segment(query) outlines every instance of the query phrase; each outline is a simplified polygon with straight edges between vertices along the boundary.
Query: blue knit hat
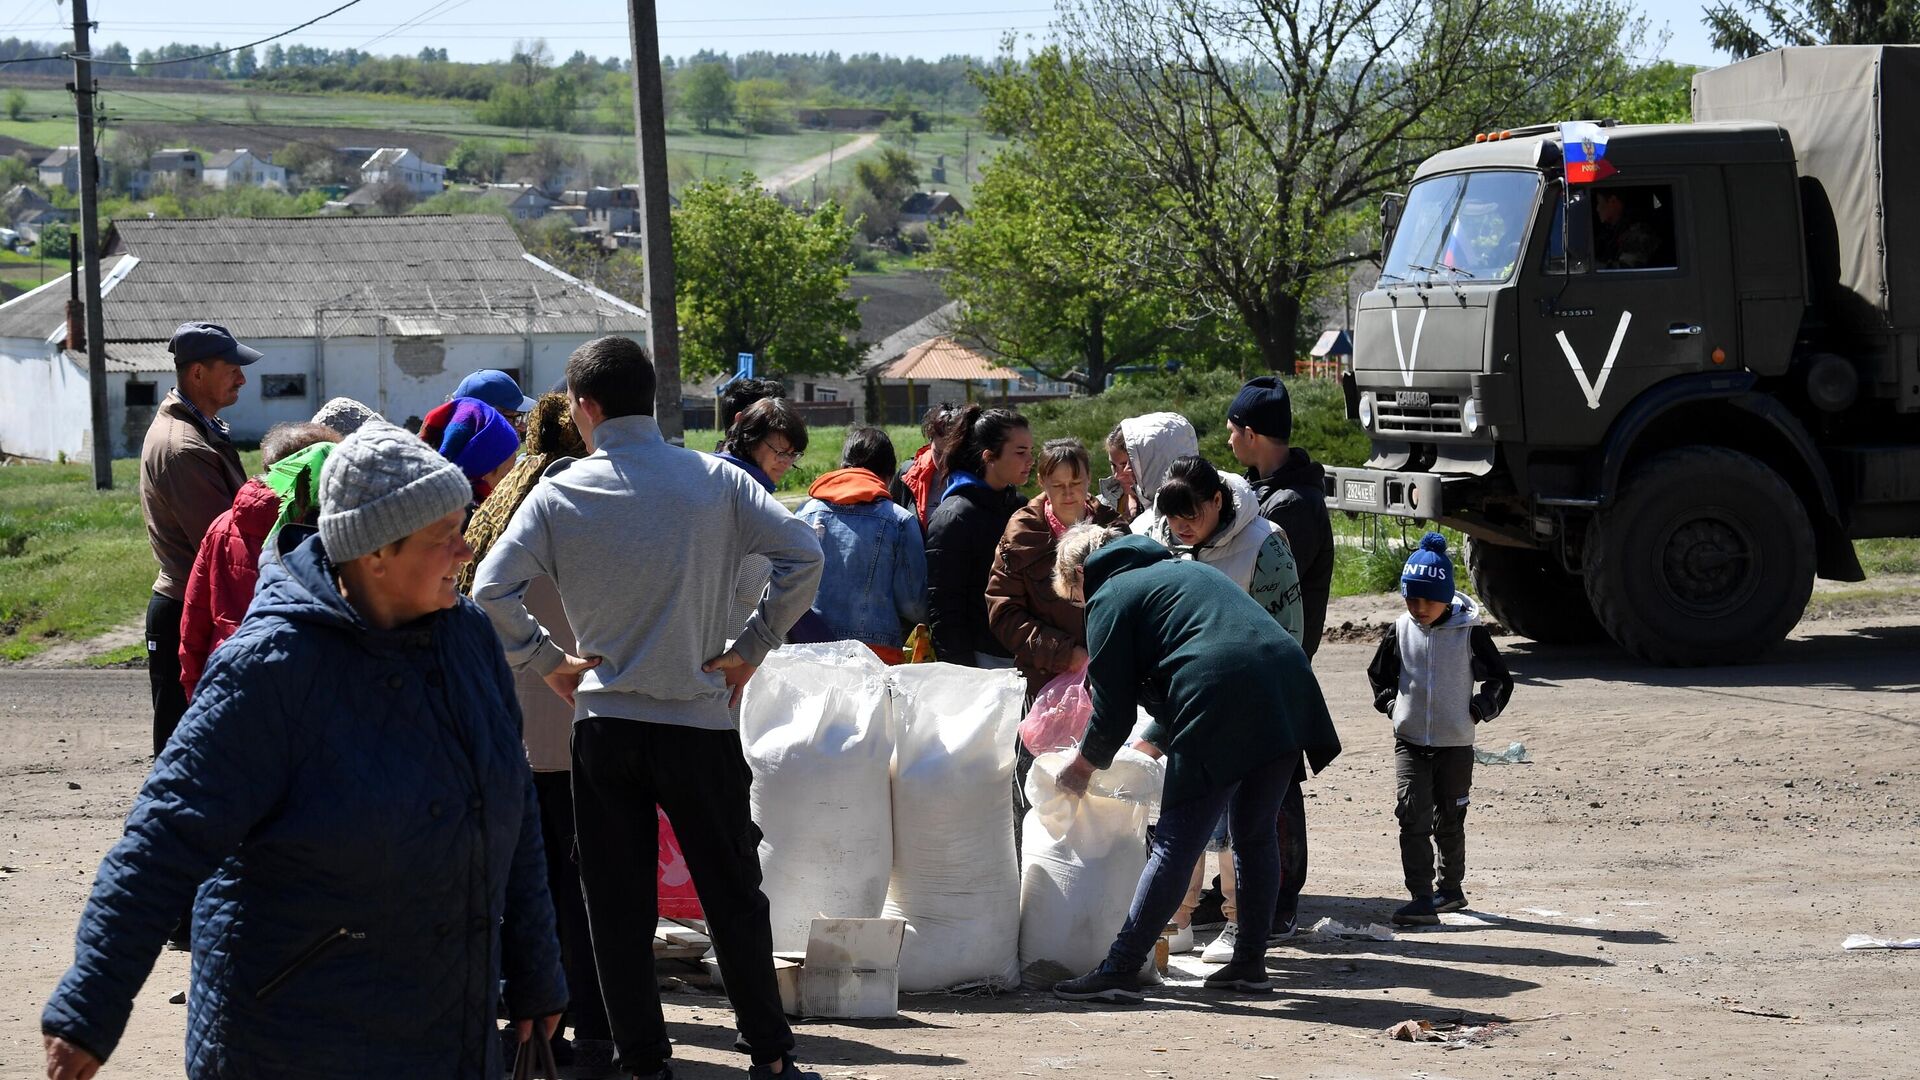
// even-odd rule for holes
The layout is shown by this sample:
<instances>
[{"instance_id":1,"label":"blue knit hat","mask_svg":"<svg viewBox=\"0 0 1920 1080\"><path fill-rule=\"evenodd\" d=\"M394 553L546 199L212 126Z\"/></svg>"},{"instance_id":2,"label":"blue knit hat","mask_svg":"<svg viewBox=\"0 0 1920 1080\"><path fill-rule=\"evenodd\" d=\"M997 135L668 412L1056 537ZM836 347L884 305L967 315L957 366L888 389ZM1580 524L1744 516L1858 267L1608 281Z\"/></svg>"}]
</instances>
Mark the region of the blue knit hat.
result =
<instances>
[{"instance_id":1,"label":"blue knit hat","mask_svg":"<svg viewBox=\"0 0 1920 1080\"><path fill-rule=\"evenodd\" d=\"M1454 567L1447 555L1447 540L1439 532L1428 532L1422 537L1417 549L1407 558L1401 577L1401 590L1404 597L1451 603L1455 594Z\"/></svg>"}]
</instances>

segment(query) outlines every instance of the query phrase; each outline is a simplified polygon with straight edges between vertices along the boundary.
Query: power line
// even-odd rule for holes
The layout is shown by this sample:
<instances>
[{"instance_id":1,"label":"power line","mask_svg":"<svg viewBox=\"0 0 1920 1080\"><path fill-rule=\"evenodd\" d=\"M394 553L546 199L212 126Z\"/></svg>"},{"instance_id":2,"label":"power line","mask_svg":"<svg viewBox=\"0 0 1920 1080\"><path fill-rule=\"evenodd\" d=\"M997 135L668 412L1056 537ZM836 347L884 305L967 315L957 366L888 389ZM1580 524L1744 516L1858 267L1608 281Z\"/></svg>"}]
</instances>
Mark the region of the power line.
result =
<instances>
[{"instance_id":1,"label":"power line","mask_svg":"<svg viewBox=\"0 0 1920 1080\"><path fill-rule=\"evenodd\" d=\"M381 41L394 37L401 32L430 20L436 13L445 14L465 5L469 0L436 0L438 1L412 18L394 26L357 47L363 50Z\"/></svg>"},{"instance_id":2,"label":"power line","mask_svg":"<svg viewBox=\"0 0 1920 1080\"><path fill-rule=\"evenodd\" d=\"M288 36L325 19L332 15L358 4L362 0L346 0L348 1L301 24L275 34L238 46L193 56L143 62L104 60L88 58L92 63L100 65L144 68L201 61L235 53Z\"/></svg>"},{"instance_id":3,"label":"power line","mask_svg":"<svg viewBox=\"0 0 1920 1080\"><path fill-rule=\"evenodd\" d=\"M836 15L770 16L674 19L659 20L662 25L676 24L755 23L782 22L922 19L932 16L953 16L964 17L1052 13L1052 8L1023 8L1015 9L919 11L908 13L864 13ZM273 26L278 23L145 21L116 21L115 27L137 28L213 27L224 28ZM577 21L543 21L537 25L545 27L627 26L625 20L581 20ZM442 26L466 28L502 27L526 27L526 21L520 20L437 23ZM342 27L381 28L394 24L339 22L331 25Z\"/></svg>"}]
</instances>

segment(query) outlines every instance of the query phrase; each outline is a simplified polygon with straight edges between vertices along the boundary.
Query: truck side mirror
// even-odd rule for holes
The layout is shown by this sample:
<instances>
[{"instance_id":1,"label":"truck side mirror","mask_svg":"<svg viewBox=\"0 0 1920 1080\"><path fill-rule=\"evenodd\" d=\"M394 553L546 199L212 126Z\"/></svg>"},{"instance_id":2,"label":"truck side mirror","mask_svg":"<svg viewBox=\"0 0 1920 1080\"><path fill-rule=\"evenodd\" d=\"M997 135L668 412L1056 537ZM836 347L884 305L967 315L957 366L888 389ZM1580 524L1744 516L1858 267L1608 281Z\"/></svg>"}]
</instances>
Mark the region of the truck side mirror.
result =
<instances>
[{"instance_id":1,"label":"truck side mirror","mask_svg":"<svg viewBox=\"0 0 1920 1080\"><path fill-rule=\"evenodd\" d=\"M1382 258L1391 247L1393 236L1401 220L1405 205L1406 198L1404 194L1390 193L1383 197L1380 209L1381 250Z\"/></svg>"}]
</instances>

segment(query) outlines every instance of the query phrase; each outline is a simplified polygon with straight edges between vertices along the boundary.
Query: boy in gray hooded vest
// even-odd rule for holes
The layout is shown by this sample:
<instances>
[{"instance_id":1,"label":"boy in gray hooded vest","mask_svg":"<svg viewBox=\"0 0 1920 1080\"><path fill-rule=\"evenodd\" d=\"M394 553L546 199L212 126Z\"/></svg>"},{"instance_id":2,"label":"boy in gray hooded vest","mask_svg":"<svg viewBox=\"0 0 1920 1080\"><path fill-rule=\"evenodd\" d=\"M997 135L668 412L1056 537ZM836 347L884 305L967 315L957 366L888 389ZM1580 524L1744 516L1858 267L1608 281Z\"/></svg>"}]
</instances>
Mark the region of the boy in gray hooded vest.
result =
<instances>
[{"instance_id":1,"label":"boy in gray hooded vest","mask_svg":"<svg viewBox=\"0 0 1920 1080\"><path fill-rule=\"evenodd\" d=\"M1393 912L1393 922L1402 925L1437 925L1440 913L1464 909L1465 827L1474 758L1474 727L1499 716L1512 694L1513 680L1471 598L1455 592L1453 567L1443 535L1429 531L1404 565L1400 585L1408 610L1382 640L1367 672L1379 711L1392 716L1396 745L1397 815L1404 876L1412 901ZM1434 848L1438 845L1439 877L1436 891Z\"/></svg>"}]
</instances>

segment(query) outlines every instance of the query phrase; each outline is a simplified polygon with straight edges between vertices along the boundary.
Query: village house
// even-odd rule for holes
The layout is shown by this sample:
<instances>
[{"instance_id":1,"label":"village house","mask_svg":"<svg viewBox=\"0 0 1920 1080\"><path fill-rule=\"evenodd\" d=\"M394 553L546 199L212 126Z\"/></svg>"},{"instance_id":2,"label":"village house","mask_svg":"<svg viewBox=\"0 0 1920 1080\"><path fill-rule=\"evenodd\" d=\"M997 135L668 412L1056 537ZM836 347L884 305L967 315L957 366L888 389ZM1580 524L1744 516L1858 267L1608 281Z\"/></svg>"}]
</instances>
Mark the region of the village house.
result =
<instances>
[{"instance_id":1,"label":"village house","mask_svg":"<svg viewBox=\"0 0 1920 1080\"><path fill-rule=\"evenodd\" d=\"M956 216L964 215L964 209L958 200L948 192L936 191L932 192L916 192L907 197L902 204L899 219L902 225L914 223L940 223Z\"/></svg>"},{"instance_id":2,"label":"village house","mask_svg":"<svg viewBox=\"0 0 1920 1080\"><path fill-rule=\"evenodd\" d=\"M418 198L425 198L439 193L445 188L446 166L425 161L411 149L386 147L375 151L360 167L361 184L368 187L378 187L390 184L403 185Z\"/></svg>"},{"instance_id":3,"label":"village house","mask_svg":"<svg viewBox=\"0 0 1920 1080\"><path fill-rule=\"evenodd\" d=\"M498 183L481 186L475 191L485 199L502 204L515 221L539 220L559 201L536 185L521 183Z\"/></svg>"},{"instance_id":4,"label":"village house","mask_svg":"<svg viewBox=\"0 0 1920 1080\"><path fill-rule=\"evenodd\" d=\"M241 441L257 440L273 423L305 419L332 396L355 397L397 422L426 414L473 370L503 369L536 394L561 378L570 352L586 341L611 332L646 340L646 312L526 254L508 222L494 215L191 220L133 219L113 222L102 268L110 440L115 456L133 456L174 377L166 342L178 323L197 319L220 323L266 356L248 369L239 402L221 413ZM31 458L90 458L91 430L87 361L79 327L67 324L68 275L0 306L0 452Z\"/></svg>"},{"instance_id":5,"label":"village house","mask_svg":"<svg viewBox=\"0 0 1920 1080\"><path fill-rule=\"evenodd\" d=\"M562 202L584 208L584 219L579 224L592 227L603 233L631 232L639 227L640 203L637 185L618 187L598 187L568 190L562 193Z\"/></svg>"},{"instance_id":6,"label":"village house","mask_svg":"<svg viewBox=\"0 0 1920 1080\"><path fill-rule=\"evenodd\" d=\"M74 211L57 207L49 199L33 188L21 184L9 189L0 199L0 219L21 238L30 241L37 241L41 231L46 225L56 221L70 223L75 217Z\"/></svg>"},{"instance_id":7,"label":"village house","mask_svg":"<svg viewBox=\"0 0 1920 1080\"><path fill-rule=\"evenodd\" d=\"M202 175L204 182L210 187L223 190L232 187L256 187L283 191L287 185L287 172L283 166L275 165L269 155L258 155L245 148L217 151L206 158Z\"/></svg>"},{"instance_id":8,"label":"village house","mask_svg":"<svg viewBox=\"0 0 1920 1080\"><path fill-rule=\"evenodd\" d=\"M39 162L36 168L40 184L46 188L62 187L70 192L77 193L80 185L79 158L79 147L63 146L55 149Z\"/></svg>"}]
</instances>

